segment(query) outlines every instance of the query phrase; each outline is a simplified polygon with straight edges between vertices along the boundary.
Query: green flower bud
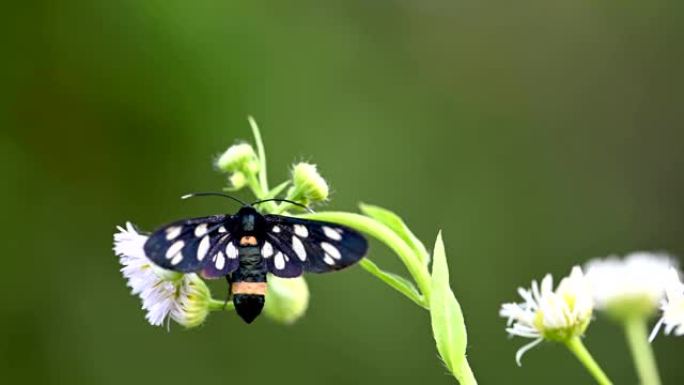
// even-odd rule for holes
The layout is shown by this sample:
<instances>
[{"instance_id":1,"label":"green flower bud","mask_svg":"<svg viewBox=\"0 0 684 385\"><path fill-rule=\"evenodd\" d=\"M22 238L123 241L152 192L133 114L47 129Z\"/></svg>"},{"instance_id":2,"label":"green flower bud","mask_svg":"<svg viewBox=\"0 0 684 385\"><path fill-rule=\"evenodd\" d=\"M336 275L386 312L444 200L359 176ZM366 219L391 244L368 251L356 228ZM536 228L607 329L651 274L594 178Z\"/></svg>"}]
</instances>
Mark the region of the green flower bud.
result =
<instances>
[{"instance_id":1,"label":"green flower bud","mask_svg":"<svg viewBox=\"0 0 684 385\"><path fill-rule=\"evenodd\" d=\"M268 280L268 290L264 310L264 314L268 317L278 322L286 324L292 324L304 315L308 307L309 299L309 292L307 284L303 277L286 279L269 275Z\"/></svg>"},{"instance_id":2,"label":"green flower bud","mask_svg":"<svg viewBox=\"0 0 684 385\"><path fill-rule=\"evenodd\" d=\"M195 274L186 274L177 290L177 296L175 300L175 306L170 315L177 322L187 328L197 327L203 323L209 314L209 306L211 298L211 294L209 289L203 280Z\"/></svg>"},{"instance_id":3,"label":"green flower bud","mask_svg":"<svg viewBox=\"0 0 684 385\"><path fill-rule=\"evenodd\" d=\"M239 190L246 186L248 181L244 173L240 172L235 172L229 177L229 181L230 185L229 189L235 191Z\"/></svg>"},{"instance_id":4,"label":"green flower bud","mask_svg":"<svg viewBox=\"0 0 684 385\"><path fill-rule=\"evenodd\" d=\"M307 204L317 202L324 201L328 198L329 190L328 184L318 172L316 165L302 162L294 166L292 170L293 187L290 189L289 194L293 200L302 201Z\"/></svg>"},{"instance_id":5,"label":"green flower bud","mask_svg":"<svg viewBox=\"0 0 684 385\"><path fill-rule=\"evenodd\" d=\"M217 167L221 170L227 172L241 172L247 174L256 174L259 170L259 160L254 150L250 144L246 143L241 143L229 147L219 158L216 162Z\"/></svg>"}]
</instances>

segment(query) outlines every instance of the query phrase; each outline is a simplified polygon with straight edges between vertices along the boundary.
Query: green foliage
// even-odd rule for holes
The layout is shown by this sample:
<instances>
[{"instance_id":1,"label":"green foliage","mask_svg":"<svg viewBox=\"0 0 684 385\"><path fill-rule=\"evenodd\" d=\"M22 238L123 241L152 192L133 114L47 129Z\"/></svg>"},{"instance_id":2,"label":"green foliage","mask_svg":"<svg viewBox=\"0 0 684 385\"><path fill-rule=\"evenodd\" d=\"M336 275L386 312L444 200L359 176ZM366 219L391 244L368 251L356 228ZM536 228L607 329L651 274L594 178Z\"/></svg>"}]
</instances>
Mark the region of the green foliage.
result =
<instances>
[{"instance_id":1,"label":"green foliage","mask_svg":"<svg viewBox=\"0 0 684 385\"><path fill-rule=\"evenodd\" d=\"M449 273L443 239L440 231L437 237L434 249L430 303L430 309L432 328L438 351L445 364L461 383L473 383L469 381L472 375L464 364L466 357L467 336L464 319L460 306L454 295L449 283Z\"/></svg>"},{"instance_id":2,"label":"green foliage","mask_svg":"<svg viewBox=\"0 0 684 385\"><path fill-rule=\"evenodd\" d=\"M368 258L364 258L360 263L361 267L368 272L381 280L410 299L418 305L426 309L430 309L426 303L425 299L412 282L401 276L382 270L372 261Z\"/></svg>"},{"instance_id":3,"label":"green foliage","mask_svg":"<svg viewBox=\"0 0 684 385\"><path fill-rule=\"evenodd\" d=\"M377 206L361 203L360 208L361 212L377 220L391 229L405 241L413 250L416 256L425 264L429 264L430 259L430 255L423 243L413 234L403 220L396 214L386 209Z\"/></svg>"},{"instance_id":4,"label":"green foliage","mask_svg":"<svg viewBox=\"0 0 684 385\"><path fill-rule=\"evenodd\" d=\"M380 241L396 254L410 274L412 281L394 273L385 271L367 257L360 262L362 268L422 308L430 311L433 334L441 358L449 370L460 383L470 385L477 383L465 356L467 341L465 324L461 309L449 285L449 275L445 249L440 233L435 246L432 275L428 269L430 256L425 246L414 234L399 215L391 211L375 205L361 204L360 209L364 215L345 212L323 212L300 214L303 218L333 222L350 227ZM270 191L266 178L265 152L258 127L250 116L249 120L254 134L258 156L259 170L247 184L258 199L277 197L287 186L292 185L285 198L308 203L320 202L327 198L327 182L317 173L315 165L301 163L295 167L291 180L282 183ZM285 213L298 208L288 203L277 204L273 203L267 210L272 213ZM311 193L315 190L325 190L325 194Z\"/></svg>"}]
</instances>

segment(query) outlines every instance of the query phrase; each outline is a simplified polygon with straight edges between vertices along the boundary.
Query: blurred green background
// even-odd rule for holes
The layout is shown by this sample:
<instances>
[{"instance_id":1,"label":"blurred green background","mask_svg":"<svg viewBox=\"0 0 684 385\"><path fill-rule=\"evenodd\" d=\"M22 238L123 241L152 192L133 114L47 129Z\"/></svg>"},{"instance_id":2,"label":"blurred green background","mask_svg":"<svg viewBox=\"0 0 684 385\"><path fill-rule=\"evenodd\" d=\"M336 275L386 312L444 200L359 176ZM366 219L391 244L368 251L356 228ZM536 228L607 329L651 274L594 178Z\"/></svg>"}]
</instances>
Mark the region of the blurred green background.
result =
<instances>
[{"instance_id":1,"label":"blurred green background","mask_svg":"<svg viewBox=\"0 0 684 385\"><path fill-rule=\"evenodd\" d=\"M293 160L315 161L335 190L329 209L354 210L360 200L394 209L431 246L438 229L444 229L454 288L468 320L470 362L481 384L585 384L592 380L565 349L547 343L527 354L522 368L515 367L514 353L526 340L509 340L497 312L501 302L516 300L515 288L552 271L557 277L588 258L645 249L684 255L684 180L682 155L684 6L676 0L602 2L590 1L286 1L76 1L29 1L5 5L1 26L0 144L3 270L0 316L0 381L4 383L70 384L207 383L294 384L455 384L438 361L427 314L357 267L338 274L308 277L313 299L306 319L288 328L262 318L248 327L233 314L213 314L202 328L194 330L152 328L146 324L138 299L129 295L111 249L114 227L130 219L146 230L176 218L234 211L236 206L220 200L179 201L184 192L221 189L225 178L212 169L212 159L239 138L250 139L246 115L255 115L265 137L272 183L284 179ZM590 326L585 342L618 385L637 383L622 335L612 324L601 317ZM683 383L684 339L658 338L654 345L665 384ZM382 267L403 272L392 253L374 243L370 254ZM214 287L218 297L226 290L221 282Z\"/></svg>"}]
</instances>

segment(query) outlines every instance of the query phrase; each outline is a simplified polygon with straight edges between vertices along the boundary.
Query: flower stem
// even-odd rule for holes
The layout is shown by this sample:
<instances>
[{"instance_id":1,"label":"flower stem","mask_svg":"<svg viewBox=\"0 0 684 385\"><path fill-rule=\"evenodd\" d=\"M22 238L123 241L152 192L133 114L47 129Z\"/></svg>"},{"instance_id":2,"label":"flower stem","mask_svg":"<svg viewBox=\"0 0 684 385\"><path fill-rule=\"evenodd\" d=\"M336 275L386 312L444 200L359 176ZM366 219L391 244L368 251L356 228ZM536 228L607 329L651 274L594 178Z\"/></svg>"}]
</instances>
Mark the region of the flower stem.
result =
<instances>
[{"instance_id":1,"label":"flower stem","mask_svg":"<svg viewBox=\"0 0 684 385\"><path fill-rule=\"evenodd\" d=\"M260 164L259 182L264 191L269 191L268 182L266 168L266 159L265 150L262 138L258 126L256 122L252 116L248 116L248 120L254 137L257 148L257 153L259 158Z\"/></svg>"},{"instance_id":2,"label":"flower stem","mask_svg":"<svg viewBox=\"0 0 684 385\"><path fill-rule=\"evenodd\" d=\"M212 298L209 303L209 309L212 311L230 311L234 310L234 305L232 302L223 300L214 299Z\"/></svg>"},{"instance_id":3,"label":"flower stem","mask_svg":"<svg viewBox=\"0 0 684 385\"><path fill-rule=\"evenodd\" d=\"M573 337L566 342L565 344L568 348L585 367L598 383L602 385L611 385L613 384L588 351L579 337Z\"/></svg>"},{"instance_id":4,"label":"flower stem","mask_svg":"<svg viewBox=\"0 0 684 385\"><path fill-rule=\"evenodd\" d=\"M654 354L651 346L648 341L648 334L646 321L645 317L634 316L626 319L624 323L625 333L636 367L639 378L642 385L660 385L660 380Z\"/></svg>"}]
</instances>

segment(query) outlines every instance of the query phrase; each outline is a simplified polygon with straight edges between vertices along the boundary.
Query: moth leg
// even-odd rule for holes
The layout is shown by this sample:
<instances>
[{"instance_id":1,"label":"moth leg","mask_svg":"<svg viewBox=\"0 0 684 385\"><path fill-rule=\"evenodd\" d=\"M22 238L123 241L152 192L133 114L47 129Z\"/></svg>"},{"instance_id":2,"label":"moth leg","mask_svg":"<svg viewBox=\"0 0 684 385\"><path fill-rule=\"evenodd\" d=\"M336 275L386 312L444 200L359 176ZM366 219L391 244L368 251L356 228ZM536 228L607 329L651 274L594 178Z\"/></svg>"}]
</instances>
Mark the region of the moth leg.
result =
<instances>
[{"instance_id":1,"label":"moth leg","mask_svg":"<svg viewBox=\"0 0 684 385\"><path fill-rule=\"evenodd\" d=\"M227 297L225 298L223 309L226 310L227 305L230 300L232 296L232 284L230 275L226 275L226 279L228 283Z\"/></svg>"}]
</instances>

